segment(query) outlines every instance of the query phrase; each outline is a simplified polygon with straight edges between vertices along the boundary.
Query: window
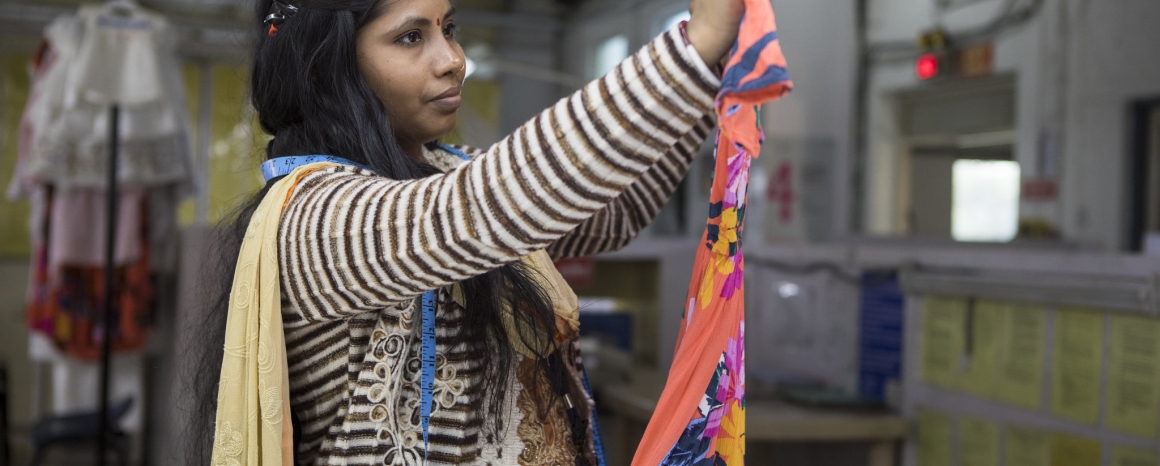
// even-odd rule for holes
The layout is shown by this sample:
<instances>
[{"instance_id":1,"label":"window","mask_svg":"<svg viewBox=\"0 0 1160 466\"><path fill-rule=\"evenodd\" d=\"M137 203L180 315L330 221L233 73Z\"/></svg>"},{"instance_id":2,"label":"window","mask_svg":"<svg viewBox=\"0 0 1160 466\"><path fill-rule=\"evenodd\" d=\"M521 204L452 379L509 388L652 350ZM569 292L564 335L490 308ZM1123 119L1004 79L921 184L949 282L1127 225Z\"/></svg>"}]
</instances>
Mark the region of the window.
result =
<instances>
[{"instance_id":1,"label":"window","mask_svg":"<svg viewBox=\"0 0 1160 466\"><path fill-rule=\"evenodd\" d=\"M958 159L953 162L952 175L952 236L959 241L1002 242L1012 240L1017 235L1020 192L1020 168L1018 163L1011 161Z\"/></svg>"},{"instance_id":2,"label":"window","mask_svg":"<svg viewBox=\"0 0 1160 466\"><path fill-rule=\"evenodd\" d=\"M870 146L897 147L896 160L881 157L875 186L868 191L873 195L892 193L897 207L892 207L889 195L870 200L866 205L874 214L872 229L884 233L903 233L915 237L974 242L1005 242L1014 239L1019 232L1022 178L1021 168L1015 160L1015 83L1009 75L979 80L955 80L917 88L897 94L897 131L872 131ZM887 173L891 163L897 163L894 174Z\"/></svg>"},{"instance_id":3,"label":"window","mask_svg":"<svg viewBox=\"0 0 1160 466\"><path fill-rule=\"evenodd\" d=\"M628 56L628 39L625 35L621 34L606 39L598 44L595 50L592 74L593 78L602 76L611 70Z\"/></svg>"}]
</instances>

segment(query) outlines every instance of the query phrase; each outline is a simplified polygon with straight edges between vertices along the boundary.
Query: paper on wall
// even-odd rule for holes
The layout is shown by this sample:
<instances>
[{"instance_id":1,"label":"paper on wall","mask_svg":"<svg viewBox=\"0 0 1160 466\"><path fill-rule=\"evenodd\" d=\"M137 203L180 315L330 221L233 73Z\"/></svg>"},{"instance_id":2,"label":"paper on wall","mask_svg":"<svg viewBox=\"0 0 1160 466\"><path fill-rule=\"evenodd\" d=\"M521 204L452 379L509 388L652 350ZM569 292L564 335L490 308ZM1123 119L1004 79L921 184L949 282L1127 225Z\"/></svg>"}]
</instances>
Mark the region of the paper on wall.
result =
<instances>
[{"instance_id":1,"label":"paper on wall","mask_svg":"<svg viewBox=\"0 0 1160 466\"><path fill-rule=\"evenodd\" d=\"M1005 465L1034 466L1051 466L1051 433L1044 431L1025 427L1009 425L1005 430Z\"/></svg>"},{"instance_id":2,"label":"paper on wall","mask_svg":"<svg viewBox=\"0 0 1160 466\"><path fill-rule=\"evenodd\" d=\"M1051 413L1056 416L1091 425L1097 424L1100 398L1100 385L1104 329L1104 316L1098 313L1064 308L1055 312L1055 327L1053 345L1051 401Z\"/></svg>"},{"instance_id":3,"label":"paper on wall","mask_svg":"<svg viewBox=\"0 0 1160 466\"><path fill-rule=\"evenodd\" d=\"M1112 457L1111 466L1155 466L1160 465L1160 453L1153 449L1152 450L1126 446L1124 445L1116 445L1112 447Z\"/></svg>"},{"instance_id":4,"label":"paper on wall","mask_svg":"<svg viewBox=\"0 0 1160 466\"><path fill-rule=\"evenodd\" d=\"M922 376L925 381L946 388L958 388L960 384L960 366L962 362L961 356L965 345L965 316L966 300L932 295L925 298L925 311L922 315L923 338L922 349Z\"/></svg>"},{"instance_id":5,"label":"paper on wall","mask_svg":"<svg viewBox=\"0 0 1160 466\"><path fill-rule=\"evenodd\" d=\"M917 448L918 464L925 466L952 466L953 423L949 415L926 409L920 409L917 414Z\"/></svg>"},{"instance_id":6,"label":"paper on wall","mask_svg":"<svg viewBox=\"0 0 1160 466\"><path fill-rule=\"evenodd\" d=\"M1160 420L1160 321L1141 317L1112 316L1111 323L1106 424L1109 429L1153 439L1157 436L1157 424Z\"/></svg>"},{"instance_id":7,"label":"paper on wall","mask_svg":"<svg viewBox=\"0 0 1160 466\"><path fill-rule=\"evenodd\" d=\"M996 390L998 369L1002 339L1000 335L1004 317L1007 313L1007 307L1003 302L988 300L968 300L966 311L966 327L969 331L964 341L965 345L961 357L963 370L959 378L958 385L962 390L983 398L994 398Z\"/></svg>"},{"instance_id":8,"label":"paper on wall","mask_svg":"<svg viewBox=\"0 0 1160 466\"><path fill-rule=\"evenodd\" d=\"M1061 433L1052 433L1051 438L1051 466L1100 466L1100 443L1094 439Z\"/></svg>"},{"instance_id":9,"label":"paper on wall","mask_svg":"<svg viewBox=\"0 0 1160 466\"><path fill-rule=\"evenodd\" d=\"M999 427L993 422L978 418L964 417L959 420L959 451L960 457L959 466L999 466Z\"/></svg>"},{"instance_id":10,"label":"paper on wall","mask_svg":"<svg viewBox=\"0 0 1160 466\"><path fill-rule=\"evenodd\" d=\"M1010 303L1002 321L1001 337L1003 340L997 378L996 399L1030 410L1039 409L1041 405L1044 361L1046 342L1046 311L1041 305Z\"/></svg>"}]
</instances>

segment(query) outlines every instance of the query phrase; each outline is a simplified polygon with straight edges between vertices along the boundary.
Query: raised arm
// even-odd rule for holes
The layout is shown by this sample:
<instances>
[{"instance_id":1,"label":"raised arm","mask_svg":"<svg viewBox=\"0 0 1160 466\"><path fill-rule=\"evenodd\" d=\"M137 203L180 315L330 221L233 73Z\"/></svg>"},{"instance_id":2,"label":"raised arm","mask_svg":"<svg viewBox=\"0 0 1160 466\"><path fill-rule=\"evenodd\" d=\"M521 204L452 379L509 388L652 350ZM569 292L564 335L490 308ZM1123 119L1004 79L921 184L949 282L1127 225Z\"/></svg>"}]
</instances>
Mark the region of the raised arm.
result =
<instances>
[{"instance_id":1,"label":"raised arm","mask_svg":"<svg viewBox=\"0 0 1160 466\"><path fill-rule=\"evenodd\" d=\"M684 46L677 27L656 38L605 76L550 107L488 150L487 154L437 177L400 181L377 177L356 168L340 167L312 173L300 181L282 215L279 242L284 295L300 318L310 321L334 319L407 301L426 291L483 273L550 244L609 204L711 111L716 79L699 68L696 54Z\"/></svg>"},{"instance_id":2,"label":"raised arm","mask_svg":"<svg viewBox=\"0 0 1160 466\"><path fill-rule=\"evenodd\" d=\"M715 124L712 115L706 115L660 159L633 184L601 210L548 247L547 251L554 260L585 256L615 251L627 246L639 233L653 221L667 201L672 197L693 161L701 144L712 131Z\"/></svg>"}]
</instances>

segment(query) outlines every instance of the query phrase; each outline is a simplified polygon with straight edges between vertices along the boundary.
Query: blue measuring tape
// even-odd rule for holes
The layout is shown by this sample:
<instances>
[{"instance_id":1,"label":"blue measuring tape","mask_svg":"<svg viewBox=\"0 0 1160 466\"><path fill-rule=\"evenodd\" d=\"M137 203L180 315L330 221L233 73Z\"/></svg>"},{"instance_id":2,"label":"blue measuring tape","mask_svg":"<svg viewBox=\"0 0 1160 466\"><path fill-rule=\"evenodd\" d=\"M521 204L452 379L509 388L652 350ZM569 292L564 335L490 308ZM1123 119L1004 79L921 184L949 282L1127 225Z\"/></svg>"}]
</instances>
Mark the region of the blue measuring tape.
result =
<instances>
[{"instance_id":1,"label":"blue measuring tape","mask_svg":"<svg viewBox=\"0 0 1160 466\"><path fill-rule=\"evenodd\" d=\"M422 295L421 333L422 335L420 389L421 399L420 407L421 411L420 415L424 447L424 462L428 462L429 429L432 406L434 377L436 369L435 296L435 291L428 291ZM466 154L452 147L440 144L440 148L465 160L471 160Z\"/></svg>"},{"instance_id":2,"label":"blue measuring tape","mask_svg":"<svg viewBox=\"0 0 1160 466\"><path fill-rule=\"evenodd\" d=\"M289 175L294 169L311 163L328 162L352 166L363 169L371 170L365 165L335 156L327 155L299 155L278 157L265 161L259 166L265 181L277 177ZM471 160L464 152L444 144L436 144L440 149L466 160Z\"/></svg>"},{"instance_id":3,"label":"blue measuring tape","mask_svg":"<svg viewBox=\"0 0 1160 466\"><path fill-rule=\"evenodd\" d=\"M598 466L605 466L607 463L605 455L601 430L596 412L592 409L590 420L593 432L593 442L598 464ZM592 398L592 391L585 369L581 373L584 388L590 398Z\"/></svg>"},{"instance_id":4,"label":"blue measuring tape","mask_svg":"<svg viewBox=\"0 0 1160 466\"><path fill-rule=\"evenodd\" d=\"M428 291L422 295L421 332L422 336L420 389L421 393L421 420L424 448L424 463L428 460L429 445L428 441L430 418L432 406L434 375L436 370L435 319L435 291Z\"/></svg>"},{"instance_id":5,"label":"blue measuring tape","mask_svg":"<svg viewBox=\"0 0 1160 466\"><path fill-rule=\"evenodd\" d=\"M276 177L287 176L296 168L313 163L328 162L347 165L369 170L367 166L335 156L325 155L304 155L300 156L287 156L270 159L264 162L259 166L265 181L268 181Z\"/></svg>"}]
</instances>

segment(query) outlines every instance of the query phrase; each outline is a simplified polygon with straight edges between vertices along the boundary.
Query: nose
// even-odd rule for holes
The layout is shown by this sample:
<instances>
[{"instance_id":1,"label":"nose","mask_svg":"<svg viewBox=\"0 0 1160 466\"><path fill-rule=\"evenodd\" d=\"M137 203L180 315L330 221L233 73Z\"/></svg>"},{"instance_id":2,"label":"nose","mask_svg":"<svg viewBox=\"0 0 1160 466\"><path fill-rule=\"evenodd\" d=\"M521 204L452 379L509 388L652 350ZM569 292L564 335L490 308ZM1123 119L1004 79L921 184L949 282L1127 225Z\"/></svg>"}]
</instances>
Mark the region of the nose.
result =
<instances>
[{"instance_id":1,"label":"nose","mask_svg":"<svg viewBox=\"0 0 1160 466\"><path fill-rule=\"evenodd\" d=\"M449 75L456 76L461 80L465 71L465 57L462 48L454 40L446 38L442 41L443 47L437 52L438 56L436 64L436 74L441 77Z\"/></svg>"}]
</instances>

